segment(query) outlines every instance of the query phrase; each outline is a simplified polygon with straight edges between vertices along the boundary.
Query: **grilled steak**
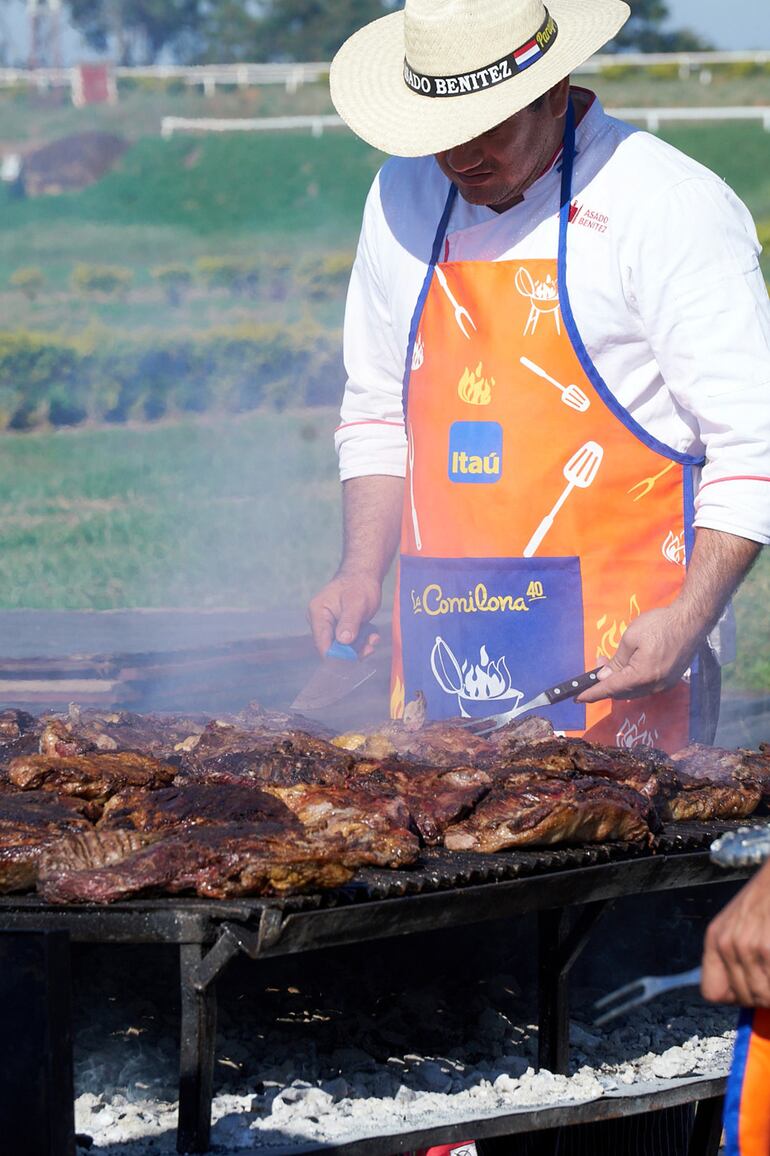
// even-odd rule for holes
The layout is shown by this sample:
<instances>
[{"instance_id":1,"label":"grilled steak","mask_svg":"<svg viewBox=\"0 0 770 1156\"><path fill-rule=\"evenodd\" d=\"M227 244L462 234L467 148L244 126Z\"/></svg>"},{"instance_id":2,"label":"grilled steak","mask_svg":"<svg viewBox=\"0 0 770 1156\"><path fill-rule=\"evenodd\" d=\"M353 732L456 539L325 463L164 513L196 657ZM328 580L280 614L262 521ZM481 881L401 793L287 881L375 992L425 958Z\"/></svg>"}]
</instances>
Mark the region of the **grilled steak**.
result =
<instances>
[{"instance_id":1,"label":"grilled steak","mask_svg":"<svg viewBox=\"0 0 770 1156\"><path fill-rule=\"evenodd\" d=\"M524 773L518 780L514 776L506 786L496 786L476 808L470 818L449 828L444 837L444 845L451 850L494 852L510 847L589 843L610 840L644 843L652 839L647 819L650 805L637 792L606 780L586 777L537 779Z\"/></svg>"},{"instance_id":2,"label":"grilled steak","mask_svg":"<svg viewBox=\"0 0 770 1156\"><path fill-rule=\"evenodd\" d=\"M430 845L439 843L444 831L450 824L463 818L488 791L491 785L490 776L484 771L470 767L440 768L391 760L369 762L365 761L357 765L349 780L351 786L366 793L375 800L375 805L380 807L380 801L396 794L407 807L413 823L425 843Z\"/></svg>"},{"instance_id":3,"label":"grilled steak","mask_svg":"<svg viewBox=\"0 0 770 1156\"><path fill-rule=\"evenodd\" d=\"M680 778L680 789L668 804L670 817L675 820L695 819L704 821L715 819L746 818L756 810L763 793L762 784L747 765L742 751L729 751L693 743L671 756Z\"/></svg>"},{"instance_id":4,"label":"grilled steak","mask_svg":"<svg viewBox=\"0 0 770 1156\"><path fill-rule=\"evenodd\" d=\"M758 751L742 749L743 763L746 769L759 784L762 790L762 802L765 810L770 806L770 743L760 743Z\"/></svg>"},{"instance_id":5,"label":"grilled steak","mask_svg":"<svg viewBox=\"0 0 770 1156\"><path fill-rule=\"evenodd\" d=\"M106 903L141 894L160 892L175 894L190 892L202 897L218 899L250 895L284 894L337 886L349 881L354 870L341 861L345 851L340 845L312 843L288 833L283 825L268 822L194 826L174 833L165 838L131 831L97 831L94 837L60 841L52 854L43 856L40 865L38 890L51 903L85 902ZM101 860L104 866L91 866L89 862ZM125 840L125 846L117 846L118 838Z\"/></svg>"},{"instance_id":6,"label":"grilled steak","mask_svg":"<svg viewBox=\"0 0 770 1156\"><path fill-rule=\"evenodd\" d=\"M397 797L377 796L358 790L305 785L269 788L302 822L311 843L319 839L341 848L341 861L353 867L368 865L394 868L407 865L416 859L419 849L419 839L410 829L410 813L404 802Z\"/></svg>"},{"instance_id":7,"label":"grilled steak","mask_svg":"<svg viewBox=\"0 0 770 1156\"><path fill-rule=\"evenodd\" d=\"M92 813L96 814L107 799L118 791L130 786L143 787L150 790L169 785L176 772L175 768L154 758L134 752L94 753L64 757L39 754L15 758L8 767L9 781L24 790L40 790L81 797L92 803Z\"/></svg>"},{"instance_id":8,"label":"grilled steak","mask_svg":"<svg viewBox=\"0 0 770 1156\"><path fill-rule=\"evenodd\" d=\"M85 749L95 749L103 751L134 750L160 758L169 758L178 746L191 737L199 734L204 728L205 720L175 715L141 715L125 711L107 712L84 710L74 705L70 707L67 718L61 720L74 740L82 743Z\"/></svg>"},{"instance_id":9,"label":"grilled steak","mask_svg":"<svg viewBox=\"0 0 770 1156\"><path fill-rule=\"evenodd\" d=\"M290 785L319 783L342 786L356 760L351 754L322 739L298 732L283 735L257 734L221 724L213 724L182 754L180 781L188 778L208 782L236 783L248 780L258 784Z\"/></svg>"},{"instance_id":10,"label":"grilled steak","mask_svg":"<svg viewBox=\"0 0 770 1156\"><path fill-rule=\"evenodd\" d=\"M428 724L418 730L409 729L397 720L371 733L352 733L339 736L333 741L335 745L354 752L365 759L373 760L394 758L410 759L437 767L469 766L494 755L496 747L486 739L479 737L451 721Z\"/></svg>"},{"instance_id":11,"label":"grilled steak","mask_svg":"<svg viewBox=\"0 0 770 1156\"><path fill-rule=\"evenodd\" d=\"M106 803L98 825L100 830L122 828L148 832L169 830L174 828L199 824L270 821L284 823L288 833L302 835L301 825L279 799L250 785L215 785L195 782L182 786L176 785L151 791L140 788L129 788L114 795Z\"/></svg>"},{"instance_id":12,"label":"grilled steak","mask_svg":"<svg viewBox=\"0 0 770 1156\"><path fill-rule=\"evenodd\" d=\"M0 791L0 892L27 890L35 886L38 859L43 850L68 833L90 830L92 825L84 816L85 804L80 800L65 798L57 799L44 791L22 791L7 788Z\"/></svg>"}]
</instances>

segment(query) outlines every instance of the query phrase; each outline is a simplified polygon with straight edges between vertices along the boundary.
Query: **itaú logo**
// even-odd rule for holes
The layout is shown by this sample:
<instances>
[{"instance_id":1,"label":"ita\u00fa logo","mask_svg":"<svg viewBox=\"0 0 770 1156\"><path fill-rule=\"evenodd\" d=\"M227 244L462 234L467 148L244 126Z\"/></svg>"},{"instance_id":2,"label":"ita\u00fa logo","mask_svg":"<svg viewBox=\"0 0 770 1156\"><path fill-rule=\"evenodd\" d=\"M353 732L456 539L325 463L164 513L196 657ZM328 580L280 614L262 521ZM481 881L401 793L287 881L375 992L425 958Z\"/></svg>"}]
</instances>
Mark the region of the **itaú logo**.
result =
<instances>
[{"instance_id":1,"label":"ita\u00fa logo","mask_svg":"<svg viewBox=\"0 0 770 1156\"><path fill-rule=\"evenodd\" d=\"M502 428L498 422L454 422L450 428L449 439L448 471L450 480L459 483L492 484L498 481L502 475L503 459L503 441Z\"/></svg>"}]
</instances>

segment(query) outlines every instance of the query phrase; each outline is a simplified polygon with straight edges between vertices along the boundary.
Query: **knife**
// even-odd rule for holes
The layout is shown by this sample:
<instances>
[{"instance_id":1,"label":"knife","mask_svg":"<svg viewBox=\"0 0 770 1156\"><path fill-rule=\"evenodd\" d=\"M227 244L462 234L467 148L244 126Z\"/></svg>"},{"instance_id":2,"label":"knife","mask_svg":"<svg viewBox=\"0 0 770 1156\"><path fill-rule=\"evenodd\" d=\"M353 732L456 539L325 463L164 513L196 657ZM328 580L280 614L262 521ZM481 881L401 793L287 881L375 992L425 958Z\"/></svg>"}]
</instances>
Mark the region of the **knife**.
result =
<instances>
[{"instance_id":1,"label":"knife","mask_svg":"<svg viewBox=\"0 0 770 1156\"><path fill-rule=\"evenodd\" d=\"M375 674L378 667L371 657L360 659L358 651L376 628L370 621L364 625L352 645L342 644L335 640L329 648L312 675L291 704L290 709L301 711L322 709L343 699Z\"/></svg>"},{"instance_id":2,"label":"knife","mask_svg":"<svg viewBox=\"0 0 770 1156\"><path fill-rule=\"evenodd\" d=\"M601 667L598 667L549 688L524 703L520 703L511 710L481 718L472 718L461 721L460 725L479 736L484 737L521 715L531 710L556 704L574 697L595 684Z\"/></svg>"}]
</instances>

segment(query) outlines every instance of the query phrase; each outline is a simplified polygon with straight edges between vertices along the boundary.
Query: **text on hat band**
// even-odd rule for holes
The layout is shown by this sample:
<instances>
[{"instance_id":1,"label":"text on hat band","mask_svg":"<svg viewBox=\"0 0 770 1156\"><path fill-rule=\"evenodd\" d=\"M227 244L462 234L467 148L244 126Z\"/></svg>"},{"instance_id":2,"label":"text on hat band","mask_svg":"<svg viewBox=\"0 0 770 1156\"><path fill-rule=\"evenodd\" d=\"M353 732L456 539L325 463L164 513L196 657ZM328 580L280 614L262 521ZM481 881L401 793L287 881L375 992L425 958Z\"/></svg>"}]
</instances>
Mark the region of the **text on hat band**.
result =
<instances>
[{"instance_id":1,"label":"text on hat band","mask_svg":"<svg viewBox=\"0 0 770 1156\"><path fill-rule=\"evenodd\" d=\"M449 97L483 90L501 83L527 68L541 58L555 42L558 32L556 22L546 9L545 19L536 33L524 44L495 62L480 69L462 74L445 76L432 76L417 73L405 58L404 65L404 80L408 87L418 94L433 97Z\"/></svg>"}]
</instances>

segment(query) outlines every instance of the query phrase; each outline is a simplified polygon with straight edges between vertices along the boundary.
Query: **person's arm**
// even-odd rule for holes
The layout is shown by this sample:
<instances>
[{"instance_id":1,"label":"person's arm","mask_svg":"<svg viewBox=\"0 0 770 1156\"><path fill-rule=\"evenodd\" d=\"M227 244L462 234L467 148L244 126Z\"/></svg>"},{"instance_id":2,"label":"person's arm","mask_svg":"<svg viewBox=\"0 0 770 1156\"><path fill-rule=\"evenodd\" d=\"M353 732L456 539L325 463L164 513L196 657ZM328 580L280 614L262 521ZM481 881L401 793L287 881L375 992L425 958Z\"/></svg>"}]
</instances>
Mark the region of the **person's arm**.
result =
<instances>
[{"instance_id":1,"label":"person's arm","mask_svg":"<svg viewBox=\"0 0 770 1156\"><path fill-rule=\"evenodd\" d=\"M736 1003L744 1007L770 1007L770 862L768 862L709 925L705 939L702 967L701 991L706 999L722 1003Z\"/></svg>"},{"instance_id":2,"label":"person's arm","mask_svg":"<svg viewBox=\"0 0 770 1156\"><path fill-rule=\"evenodd\" d=\"M344 541L342 561L335 577L311 600L309 614L314 641L320 653L325 654L334 639L349 645L356 637L362 625L376 613L381 603L383 580L392 562L399 540L404 480L399 477L376 475L349 479L343 485L343 509ZM362 656L371 652L378 639L374 634L369 636L361 652Z\"/></svg>"},{"instance_id":3,"label":"person's arm","mask_svg":"<svg viewBox=\"0 0 770 1156\"><path fill-rule=\"evenodd\" d=\"M696 539L686 579L680 594L670 606L646 611L631 622L621 639L617 652L599 674L599 683L579 697L577 701L590 702L609 697L626 699L655 693L673 685L687 669L698 647L716 623L729 599L753 564L761 548L757 542L716 530L701 529L696 532Z\"/></svg>"}]
</instances>

